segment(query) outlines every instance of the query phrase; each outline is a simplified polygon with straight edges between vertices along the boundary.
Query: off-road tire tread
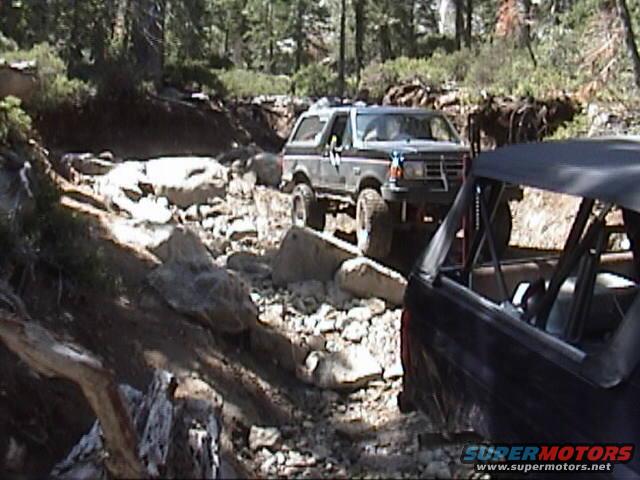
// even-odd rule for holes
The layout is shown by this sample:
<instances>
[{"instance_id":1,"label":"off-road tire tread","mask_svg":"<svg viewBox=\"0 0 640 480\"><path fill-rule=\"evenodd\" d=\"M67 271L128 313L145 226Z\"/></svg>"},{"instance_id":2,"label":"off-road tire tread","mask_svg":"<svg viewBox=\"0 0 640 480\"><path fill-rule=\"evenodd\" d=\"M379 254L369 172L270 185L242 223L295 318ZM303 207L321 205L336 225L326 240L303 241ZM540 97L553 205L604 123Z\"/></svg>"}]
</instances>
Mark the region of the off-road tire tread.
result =
<instances>
[{"instance_id":1,"label":"off-road tire tread","mask_svg":"<svg viewBox=\"0 0 640 480\"><path fill-rule=\"evenodd\" d=\"M308 184L301 183L301 184L296 185L292 194L294 199L296 196L301 198L303 207L307 213L306 218L306 226L314 230L323 231L325 226L326 219L325 210L317 199L313 190ZM294 214L292 210L292 219Z\"/></svg>"}]
</instances>

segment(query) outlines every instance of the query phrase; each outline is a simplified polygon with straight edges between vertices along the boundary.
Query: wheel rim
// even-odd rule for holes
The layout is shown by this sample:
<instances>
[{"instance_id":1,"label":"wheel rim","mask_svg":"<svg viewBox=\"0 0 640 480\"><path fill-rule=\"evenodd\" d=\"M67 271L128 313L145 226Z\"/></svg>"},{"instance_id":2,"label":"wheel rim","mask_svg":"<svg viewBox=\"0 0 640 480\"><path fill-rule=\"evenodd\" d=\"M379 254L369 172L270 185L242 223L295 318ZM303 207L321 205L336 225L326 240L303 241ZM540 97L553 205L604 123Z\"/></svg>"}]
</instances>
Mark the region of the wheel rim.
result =
<instances>
[{"instance_id":1,"label":"wheel rim","mask_svg":"<svg viewBox=\"0 0 640 480\"><path fill-rule=\"evenodd\" d=\"M298 196L293 198L292 217L292 221L294 225L299 227L306 226L307 221L306 217L306 213L301 200Z\"/></svg>"}]
</instances>

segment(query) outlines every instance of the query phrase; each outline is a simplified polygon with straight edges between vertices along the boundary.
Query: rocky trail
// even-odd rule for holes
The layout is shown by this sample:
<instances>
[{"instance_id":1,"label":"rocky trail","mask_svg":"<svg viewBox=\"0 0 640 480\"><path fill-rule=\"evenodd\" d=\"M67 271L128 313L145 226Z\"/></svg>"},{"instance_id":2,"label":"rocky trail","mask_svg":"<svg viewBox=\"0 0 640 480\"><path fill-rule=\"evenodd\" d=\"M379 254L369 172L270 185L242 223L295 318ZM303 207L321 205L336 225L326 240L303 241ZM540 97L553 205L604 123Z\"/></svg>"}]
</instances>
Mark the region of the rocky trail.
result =
<instances>
[{"instance_id":1,"label":"rocky trail","mask_svg":"<svg viewBox=\"0 0 640 480\"><path fill-rule=\"evenodd\" d=\"M67 294L63 283L53 287L43 280L40 290L32 288L22 294L34 317L43 319L45 326L98 355L121 383L145 390L155 370L166 370L178 377L183 393L209 401L221 419L222 476L257 477L467 477L471 474L459 462L459 449L441 438L423 414L400 414L397 403L402 371L399 355L400 303L406 281L401 273L359 256L355 248L337 237L348 236L349 222L344 218L331 218L324 234L290 227L289 197L277 191L278 169L276 156L250 149L237 149L219 157L169 157L140 161L119 159L110 154L69 154L53 162L53 175L62 192L61 205L90 224L91 240L119 278L119 292L115 296L89 290ZM13 454L14 471L45 474L90 428L93 417L81 399L75 398L76 418L67 410L74 393L40 380L39 397L60 399L60 416L50 411L40 427L60 446L29 466L39 450L15 433L19 455Z\"/></svg>"}]
</instances>

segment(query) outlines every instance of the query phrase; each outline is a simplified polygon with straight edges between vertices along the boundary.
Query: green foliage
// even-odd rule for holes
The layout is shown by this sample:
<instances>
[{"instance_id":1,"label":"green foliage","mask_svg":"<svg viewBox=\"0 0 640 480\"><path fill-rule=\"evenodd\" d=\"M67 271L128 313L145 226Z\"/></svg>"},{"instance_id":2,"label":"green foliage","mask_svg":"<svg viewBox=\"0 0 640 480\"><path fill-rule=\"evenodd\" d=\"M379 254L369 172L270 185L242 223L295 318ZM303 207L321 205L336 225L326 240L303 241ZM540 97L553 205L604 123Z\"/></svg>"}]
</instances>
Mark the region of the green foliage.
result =
<instances>
[{"instance_id":1,"label":"green foliage","mask_svg":"<svg viewBox=\"0 0 640 480\"><path fill-rule=\"evenodd\" d=\"M588 116L586 112L582 112L574 116L574 119L569 123L565 123L556 130L550 139L561 140L586 136L589 132L590 126Z\"/></svg>"},{"instance_id":2,"label":"green foliage","mask_svg":"<svg viewBox=\"0 0 640 480\"><path fill-rule=\"evenodd\" d=\"M32 125L30 116L24 112L21 107L21 103L20 99L10 96L0 99L0 145L23 143L27 141L31 132Z\"/></svg>"},{"instance_id":3,"label":"green foliage","mask_svg":"<svg viewBox=\"0 0 640 480\"><path fill-rule=\"evenodd\" d=\"M96 249L89 239L89 228L84 220L59 205L60 193L49 177L39 167L39 163L35 160L31 171L32 189L34 193L33 205L26 209L20 220L0 218L0 248L2 252L0 268L5 268L10 264L21 269L33 266L39 266L62 276L68 281L98 289L114 290L116 282L110 271L101 251ZM19 149L22 155L29 150L23 147Z\"/></svg>"},{"instance_id":4,"label":"green foliage","mask_svg":"<svg viewBox=\"0 0 640 480\"><path fill-rule=\"evenodd\" d=\"M288 77L281 75L273 75L252 71L240 69L234 69L230 70L218 70L216 72L228 95L232 97L244 97L262 95L277 95L290 93L291 87L291 81Z\"/></svg>"},{"instance_id":5,"label":"green foliage","mask_svg":"<svg viewBox=\"0 0 640 480\"><path fill-rule=\"evenodd\" d=\"M13 51L18 50L18 44L12 39L6 36L0 31L0 52L2 52Z\"/></svg>"},{"instance_id":6,"label":"green foliage","mask_svg":"<svg viewBox=\"0 0 640 480\"><path fill-rule=\"evenodd\" d=\"M373 98L381 98L385 92L390 86L414 81L418 81L426 85L433 86L458 81L464 79L473 56L468 50L462 50L448 55L442 51L438 51L431 57L427 59L421 59L402 57L383 63L375 63L368 66L362 73L361 88L369 90Z\"/></svg>"},{"instance_id":7,"label":"green foliage","mask_svg":"<svg viewBox=\"0 0 640 480\"><path fill-rule=\"evenodd\" d=\"M303 68L296 73L293 78L293 82L295 87L295 93L299 95L315 97L330 96L335 95L337 91L337 76L335 71L326 65L320 64L312 64Z\"/></svg>"},{"instance_id":8,"label":"green foliage","mask_svg":"<svg viewBox=\"0 0 640 480\"><path fill-rule=\"evenodd\" d=\"M63 60L48 43L35 45L32 49L1 53L8 61L36 61L38 84L36 93L26 106L38 111L55 108L63 104L81 105L91 93L91 88L85 83L77 79L70 79L67 74L67 68Z\"/></svg>"},{"instance_id":9,"label":"green foliage","mask_svg":"<svg viewBox=\"0 0 640 480\"><path fill-rule=\"evenodd\" d=\"M173 63L165 65L164 74L164 83L182 88L187 87L192 87L204 89L209 93L213 93L221 96L225 96L226 90L224 83L219 78L217 74L208 65L201 61L188 60L182 63Z\"/></svg>"}]
</instances>

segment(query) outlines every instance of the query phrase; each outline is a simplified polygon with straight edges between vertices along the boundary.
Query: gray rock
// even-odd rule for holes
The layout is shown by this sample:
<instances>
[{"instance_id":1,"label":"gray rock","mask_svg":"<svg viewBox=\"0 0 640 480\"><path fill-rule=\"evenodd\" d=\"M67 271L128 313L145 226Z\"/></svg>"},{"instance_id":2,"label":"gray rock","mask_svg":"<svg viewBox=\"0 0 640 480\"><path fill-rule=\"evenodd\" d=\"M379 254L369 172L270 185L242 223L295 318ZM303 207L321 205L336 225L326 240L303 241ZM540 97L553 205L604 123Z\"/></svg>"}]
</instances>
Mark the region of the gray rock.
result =
<instances>
[{"instance_id":1,"label":"gray rock","mask_svg":"<svg viewBox=\"0 0 640 480\"><path fill-rule=\"evenodd\" d=\"M326 283L326 287L327 297L328 301L333 305L338 308L344 308L345 303L346 304L353 299L352 295L339 287L335 282L331 281Z\"/></svg>"},{"instance_id":2,"label":"gray rock","mask_svg":"<svg viewBox=\"0 0 640 480\"><path fill-rule=\"evenodd\" d=\"M336 284L343 289L356 296L362 298L368 298L375 297L383 299L394 305L400 305L403 303L404 293L407 283L405 278L401 274L379 264L370 259L363 257L346 260L339 268L335 277Z\"/></svg>"},{"instance_id":3,"label":"gray rock","mask_svg":"<svg viewBox=\"0 0 640 480\"><path fill-rule=\"evenodd\" d=\"M307 377L316 385L322 388L339 390L344 389L354 389L362 387L372 380L380 378L382 373L382 369L376 360L367 349L359 345L351 345L341 351L330 353L312 352L305 363Z\"/></svg>"},{"instance_id":4,"label":"gray rock","mask_svg":"<svg viewBox=\"0 0 640 480\"><path fill-rule=\"evenodd\" d=\"M366 306L355 307L350 309L347 314L348 319L359 322L369 322L373 315L371 309Z\"/></svg>"},{"instance_id":5,"label":"gray rock","mask_svg":"<svg viewBox=\"0 0 640 480\"><path fill-rule=\"evenodd\" d=\"M250 170L256 173L258 183L265 186L278 187L280 184L282 176L282 168L278 160L278 156L274 154L264 152L256 155L247 160L246 167Z\"/></svg>"},{"instance_id":6,"label":"gray rock","mask_svg":"<svg viewBox=\"0 0 640 480\"><path fill-rule=\"evenodd\" d=\"M323 334L330 333L336 331L336 324L335 320L329 319L323 319L325 320L321 320L317 323L316 328L317 332Z\"/></svg>"},{"instance_id":7,"label":"gray rock","mask_svg":"<svg viewBox=\"0 0 640 480\"><path fill-rule=\"evenodd\" d=\"M367 306L370 309L372 316L378 316L383 314L387 309L386 302L378 298L371 298L363 301L363 305Z\"/></svg>"},{"instance_id":8,"label":"gray rock","mask_svg":"<svg viewBox=\"0 0 640 480\"><path fill-rule=\"evenodd\" d=\"M284 319L284 305L267 305L262 312L259 317L260 322L273 327L277 327L281 325Z\"/></svg>"},{"instance_id":9,"label":"gray rock","mask_svg":"<svg viewBox=\"0 0 640 480\"><path fill-rule=\"evenodd\" d=\"M342 338L352 342L357 343L361 342L363 338L367 336L367 326L362 322L355 321L348 324L346 328L342 332Z\"/></svg>"},{"instance_id":10,"label":"gray rock","mask_svg":"<svg viewBox=\"0 0 640 480\"><path fill-rule=\"evenodd\" d=\"M267 359L275 363L286 371L295 372L303 363L309 352L309 347L304 343L300 337L292 333L287 333L278 329L261 324L257 324L250 330L250 342L252 351L262 355Z\"/></svg>"},{"instance_id":11,"label":"gray rock","mask_svg":"<svg viewBox=\"0 0 640 480\"><path fill-rule=\"evenodd\" d=\"M183 208L196 204L203 204L214 198L223 197L226 193L226 188L228 181L228 170L214 159L206 157L165 157L147 161L145 166L147 182L153 186L156 195L167 197L171 203Z\"/></svg>"},{"instance_id":12,"label":"gray rock","mask_svg":"<svg viewBox=\"0 0 640 480\"><path fill-rule=\"evenodd\" d=\"M335 273L343 262L360 254L354 246L324 234L305 228L294 227L287 234L281 244L279 250L273 260L273 275L274 283L279 286L284 286L291 283L307 280L314 280L327 281L333 279Z\"/></svg>"},{"instance_id":13,"label":"gray rock","mask_svg":"<svg viewBox=\"0 0 640 480\"><path fill-rule=\"evenodd\" d=\"M399 361L395 363L390 367L385 369L384 374L384 379L390 380L393 379L399 378L403 376L403 369L402 365L400 361Z\"/></svg>"},{"instance_id":14,"label":"gray rock","mask_svg":"<svg viewBox=\"0 0 640 480\"><path fill-rule=\"evenodd\" d=\"M213 330L235 334L246 330L257 323L257 310L250 297L246 287L236 276L215 265L205 246L194 233L177 229L167 241L167 261L151 273L148 278L150 284L165 300L175 310L183 313Z\"/></svg>"},{"instance_id":15,"label":"gray rock","mask_svg":"<svg viewBox=\"0 0 640 480\"><path fill-rule=\"evenodd\" d=\"M253 425L250 430L248 440L250 450L256 451L262 448L272 449L280 444L281 440L281 433L276 427L261 427Z\"/></svg>"},{"instance_id":16,"label":"gray rock","mask_svg":"<svg viewBox=\"0 0 640 480\"><path fill-rule=\"evenodd\" d=\"M104 158L96 158L92 153L70 153L64 155L60 161L64 164L69 164L77 171L85 175L95 176L100 175L105 175L115 167L115 165L112 159Z\"/></svg>"},{"instance_id":17,"label":"gray rock","mask_svg":"<svg viewBox=\"0 0 640 480\"><path fill-rule=\"evenodd\" d=\"M120 209L130 213L132 216L137 202L144 196L144 192L141 186L147 183L147 178L145 172L145 166L143 162L132 161L128 161L117 165L106 174L98 177L95 183L95 189L98 194L102 196L113 205Z\"/></svg>"},{"instance_id":18,"label":"gray rock","mask_svg":"<svg viewBox=\"0 0 640 480\"><path fill-rule=\"evenodd\" d=\"M174 226L166 224L158 224L150 222L139 222L129 219L117 217L112 218L108 217L105 220L105 226L113 237L119 244L128 245L134 247L144 248L161 259L166 258L167 254L167 242L175 230Z\"/></svg>"},{"instance_id":19,"label":"gray rock","mask_svg":"<svg viewBox=\"0 0 640 480\"><path fill-rule=\"evenodd\" d=\"M429 478L444 479L449 479L452 477L450 469L446 462L440 461L435 461L429 464L428 463L426 470L424 471L425 477Z\"/></svg>"},{"instance_id":20,"label":"gray rock","mask_svg":"<svg viewBox=\"0 0 640 480\"><path fill-rule=\"evenodd\" d=\"M248 172L243 175L234 177L229 183L228 192L230 196L245 199L251 199L257 182L257 178L255 172Z\"/></svg>"},{"instance_id":21,"label":"gray rock","mask_svg":"<svg viewBox=\"0 0 640 480\"><path fill-rule=\"evenodd\" d=\"M271 273L271 267L263 261L261 257L249 252L237 252L230 255L227 260L227 268L237 271L242 272L262 278L267 278Z\"/></svg>"},{"instance_id":22,"label":"gray rock","mask_svg":"<svg viewBox=\"0 0 640 480\"><path fill-rule=\"evenodd\" d=\"M229 227L227 231L227 237L232 241L240 241L249 238L257 238L257 230L254 224L250 221L246 219L240 219L233 222Z\"/></svg>"},{"instance_id":23,"label":"gray rock","mask_svg":"<svg viewBox=\"0 0 640 480\"><path fill-rule=\"evenodd\" d=\"M315 280L311 280L309 281L297 282L289 284L287 288L294 294L304 299L311 298L317 301L322 301L325 296L325 292L324 285L322 282Z\"/></svg>"},{"instance_id":24,"label":"gray rock","mask_svg":"<svg viewBox=\"0 0 640 480\"><path fill-rule=\"evenodd\" d=\"M218 162L224 165L230 164L237 160L245 161L252 157L260 152L260 148L255 145L249 145L247 146L239 146L229 150L230 151L225 152L217 157Z\"/></svg>"}]
</instances>

